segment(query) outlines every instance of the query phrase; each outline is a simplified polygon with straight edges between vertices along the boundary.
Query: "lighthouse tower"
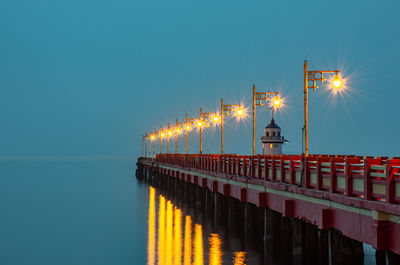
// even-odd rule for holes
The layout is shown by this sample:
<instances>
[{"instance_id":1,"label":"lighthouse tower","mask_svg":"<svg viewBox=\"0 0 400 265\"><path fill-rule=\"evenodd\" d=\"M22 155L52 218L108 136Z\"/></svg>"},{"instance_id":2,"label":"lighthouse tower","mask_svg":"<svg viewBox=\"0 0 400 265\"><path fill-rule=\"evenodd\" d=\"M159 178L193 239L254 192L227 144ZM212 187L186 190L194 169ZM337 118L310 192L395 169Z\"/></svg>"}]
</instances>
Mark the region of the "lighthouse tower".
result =
<instances>
[{"instance_id":1,"label":"lighthouse tower","mask_svg":"<svg viewBox=\"0 0 400 265\"><path fill-rule=\"evenodd\" d=\"M275 122L273 118L272 118L270 123L264 130L264 136L261 137L261 141L263 144L263 154L265 155L278 154L282 154L282 146L285 141L284 137L282 136L281 135L281 129Z\"/></svg>"}]
</instances>

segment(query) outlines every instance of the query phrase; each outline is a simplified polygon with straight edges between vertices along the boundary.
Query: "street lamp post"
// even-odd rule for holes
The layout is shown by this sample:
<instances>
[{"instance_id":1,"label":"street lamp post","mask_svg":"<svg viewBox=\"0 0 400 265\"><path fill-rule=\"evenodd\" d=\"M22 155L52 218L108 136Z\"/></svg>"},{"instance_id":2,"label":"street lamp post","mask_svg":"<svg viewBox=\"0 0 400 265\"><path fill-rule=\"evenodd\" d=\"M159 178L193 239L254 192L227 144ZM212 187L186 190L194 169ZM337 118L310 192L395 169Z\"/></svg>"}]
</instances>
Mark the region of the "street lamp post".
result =
<instances>
[{"instance_id":1,"label":"street lamp post","mask_svg":"<svg viewBox=\"0 0 400 265\"><path fill-rule=\"evenodd\" d=\"M200 128L200 154L202 154L202 108L200 108L200 123L198 124Z\"/></svg>"},{"instance_id":2,"label":"street lamp post","mask_svg":"<svg viewBox=\"0 0 400 265\"><path fill-rule=\"evenodd\" d=\"M224 107L223 98L221 98L221 111L220 109L221 113L221 154L223 154L223 133L224 117Z\"/></svg>"},{"instance_id":3,"label":"street lamp post","mask_svg":"<svg viewBox=\"0 0 400 265\"><path fill-rule=\"evenodd\" d=\"M160 155L162 152L162 142L163 138L165 135L164 131L163 130L161 126L160 129Z\"/></svg>"},{"instance_id":4,"label":"street lamp post","mask_svg":"<svg viewBox=\"0 0 400 265\"><path fill-rule=\"evenodd\" d=\"M178 136L181 132L182 128L188 127L187 126L188 120L187 114L186 117L186 122L178 122L178 119L176 119L175 132L175 148L176 148L175 152L177 155L178 151L178 144L177 146L178 140ZM186 128L186 150L187 148L188 129Z\"/></svg>"},{"instance_id":5,"label":"street lamp post","mask_svg":"<svg viewBox=\"0 0 400 265\"><path fill-rule=\"evenodd\" d=\"M186 154L188 154L188 134L196 120L195 118L188 118L188 114L186 114L186 122L185 122L181 124L185 126L186 136Z\"/></svg>"},{"instance_id":6,"label":"street lamp post","mask_svg":"<svg viewBox=\"0 0 400 265\"><path fill-rule=\"evenodd\" d=\"M144 141L144 136L143 133L141 137L142 139L142 153L141 157L143 157L143 151L144 147L143 149Z\"/></svg>"},{"instance_id":7,"label":"street lamp post","mask_svg":"<svg viewBox=\"0 0 400 265\"><path fill-rule=\"evenodd\" d=\"M144 157L148 156L147 155L147 133L145 133L144 136Z\"/></svg>"},{"instance_id":8,"label":"street lamp post","mask_svg":"<svg viewBox=\"0 0 400 265\"><path fill-rule=\"evenodd\" d=\"M177 155L178 151L178 148L177 150L178 146L177 144L178 142L178 135L181 131L181 127L186 124L184 123L186 122L178 122L178 119L176 119L175 132L175 148L176 148L175 152Z\"/></svg>"},{"instance_id":9,"label":"street lamp post","mask_svg":"<svg viewBox=\"0 0 400 265\"><path fill-rule=\"evenodd\" d=\"M223 154L223 147L224 149L223 142L224 142L223 138L224 120L224 116L228 116L229 115L233 112L233 108L235 107L237 108L236 112L237 116L242 116L244 113L243 106L239 104L229 104L225 105L222 98L221 99L221 140L221 154Z\"/></svg>"},{"instance_id":10,"label":"street lamp post","mask_svg":"<svg viewBox=\"0 0 400 265\"><path fill-rule=\"evenodd\" d=\"M152 157L151 156L151 136L149 132L148 137L148 145L149 147L148 152L149 150L148 154L148 158Z\"/></svg>"},{"instance_id":11,"label":"street lamp post","mask_svg":"<svg viewBox=\"0 0 400 265\"><path fill-rule=\"evenodd\" d=\"M326 74L335 74L335 77L332 83L333 87L337 89L340 89L342 85L342 81L339 76L340 71L338 70L315 71L308 71L308 63L305 59L304 66L304 123L305 145L305 155L307 158L309 153L308 128L308 89L313 89L314 91L319 87L315 85L318 80L322 83L326 80L323 75ZM310 86L310 82L313 84Z\"/></svg>"},{"instance_id":12,"label":"street lamp post","mask_svg":"<svg viewBox=\"0 0 400 265\"><path fill-rule=\"evenodd\" d=\"M175 154L179 153L177 151L178 134L178 119L176 119L175 135Z\"/></svg>"},{"instance_id":13,"label":"street lamp post","mask_svg":"<svg viewBox=\"0 0 400 265\"><path fill-rule=\"evenodd\" d=\"M186 114L186 131L185 129L186 133L186 154L188 154L188 132L190 128L188 124L188 114Z\"/></svg>"},{"instance_id":14,"label":"street lamp post","mask_svg":"<svg viewBox=\"0 0 400 265\"><path fill-rule=\"evenodd\" d=\"M214 112L202 112L202 108L200 108L200 119L197 124L200 130L200 154L202 154L202 129L204 125L203 122L203 120L205 120L209 119L212 115L216 116L218 114Z\"/></svg>"},{"instance_id":15,"label":"street lamp post","mask_svg":"<svg viewBox=\"0 0 400 265\"><path fill-rule=\"evenodd\" d=\"M281 103L281 101L279 98L279 93L277 92L256 92L256 88L254 84L253 86L253 134L252 143L253 155L255 155L255 128L256 110L256 106L261 106L263 105L262 101L263 101L267 102L268 100L272 101L272 102L275 107L279 107ZM272 99L276 98L275 99L275 100Z\"/></svg>"},{"instance_id":16,"label":"street lamp post","mask_svg":"<svg viewBox=\"0 0 400 265\"><path fill-rule=\"evenodd\" d=\"M153 133L153 157L155 160L156 156L156 149L155 145L156 139L156 134L157 132L154 128Z\"/></svg>"},{"instance_id":17,"label":"street lamp post","mask_svg":"<svg viewBox=\"0 0 400 265\"><path fill-rule=\"evenodd\" d=\"M169 143L170 137L172 133L170 130L170 125L168 122L167 133L167 154L169 154Z\"/></svg>"}]
</instances>

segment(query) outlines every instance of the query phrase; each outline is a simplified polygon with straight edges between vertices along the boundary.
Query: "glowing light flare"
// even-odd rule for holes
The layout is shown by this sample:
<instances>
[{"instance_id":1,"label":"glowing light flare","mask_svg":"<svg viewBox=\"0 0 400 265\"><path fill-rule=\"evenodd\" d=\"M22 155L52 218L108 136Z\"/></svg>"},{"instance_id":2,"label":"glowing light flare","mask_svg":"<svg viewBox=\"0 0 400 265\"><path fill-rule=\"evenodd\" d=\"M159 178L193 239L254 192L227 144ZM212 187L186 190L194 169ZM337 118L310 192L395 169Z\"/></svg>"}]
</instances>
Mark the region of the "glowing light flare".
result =
<instances>
[{"instance_id":1,"label":"glowing light flare","mask_svg":"<svg viewBox=\"0 0 400 265\"><path fill-rule=\"evenodd\" d=\"M175 131L178 135L181 131L181 129L180 128L176 128Z\"/></svg>"},{"instance_id":2,"label":"glowing light flare","mask_svg":"<svg viewBox=\"0 0 400 265\"><path fill-rule=\"evenodd\" d=\"M153 135L151 135L151 140L154 140L155 138L155 136Z\"/></svg>"},{"instance_id":3,"label":"glowing light flare","mask_svg":"<svg viewBox=\"0 0 400 265\"><path fill-rule=\"evenodd\" d=\"M248 113L248 112L242 105L238 107L237 106L234 110L233 108L233 114L237 121L243 120L247 119Z\"/></svg>"},{"instance_id":4,"label":"glowing light flare","mask_svg":"<svg viewBox=\"0 0 400 265\"><path fill-rule=\"evenodd\" d=\"M244 109L240 107L236 109L236 115L239 116L239 117L244 115Z\"/></svg>"},{"instance_id":5,"label":"glowing light flare","mask_svg":"<svg viewBox=\"0 0 400 265\"><path fill-rule=\"evenodd\" d=\"M189 125L187 125L186 128L187 131L190 131L191 130L191 126Z\"/></svg>"},{"instance_id":6,"label":"glowing light flare","mask_svg":"<svg viewBox=\"0 0 400 265\"><path fill-rule=\"evenodd\" d=\"M324 87L329 91L330 91L331 95L335 96L337 94L346 94L344 93L348 92L348 88L349 78L343 78L342 76L338 75L333 76L332 74L331 78L328 79L328 83L329 85Z\"/></svg>"},{"instance_id":7,"label":"glowing light flare","mask_svg":"<svg viewBox=\"0 0 400 265\"><path fill-rule=\"evenodd\" d=\"M197 124L197 125L200 129L203 125L203 122L202 121L198 121Z\"/></svg>"},{"instance_id":8,"label":"glowing light flare","mask_svg":"<svg viewBox=\"0 0 400 265\"><path fill-rule=\"evenodd\" d=\"M163 131L160 135L161 137L165 137L165 133Z\"/></svg>"},{"instance_id":9,"label":"glowing light flare","mask_svg":"<svg viewBox=\"0 0 400 265\"><path fill-rule=\"evenodd\" d=\"M172 135L172 131L168 131L168 136L171 136Z\"/></svg>"},{"instance_id":10,"label":"glowing light flare","mask_svg":"<svg viewBox=\"0 0 400 265\"><path fill-rule=\"evenodd\" d=\"M273 104L275 108L279 108L281 105L281 98L280 100L279 96L278 96L274 98L273 103Z\"/></svg>"},{"instance_id":11,"label":"glowing light flare","mask_svg":"<svg viewBox=\"0 0 400 265\"><path fill-rule=\"evenodd\" d=\"M266 106L269 107L270 107L274 109L275 110L281 109L285 107L284 101L286 100L279 95L276 96L272 99L270 100L270 104Z\"/></svg>"},{"instance_id":12,"label":"glowing light flare","mask_svg":"<svg viewBox=\"0 0 400 265\"><path fill-rule=\"evenodd\" d=\"M340 79L339 75L336 75L333 80L332 83L333 88L336 89L340 89L342 86L342 82L343 84L341 77Z\"/></svg>"},{"instance_id":13,"label":"glowing light flare","mask_svg":"<svg viewBox=\"0 0 400 265\"><path fill-rule=\"evenodd\" d=\"M220 121L220 117L217 115L216 114L213 118L213 122L216 123L218 123Z\"/></svg>"}]
</instances>

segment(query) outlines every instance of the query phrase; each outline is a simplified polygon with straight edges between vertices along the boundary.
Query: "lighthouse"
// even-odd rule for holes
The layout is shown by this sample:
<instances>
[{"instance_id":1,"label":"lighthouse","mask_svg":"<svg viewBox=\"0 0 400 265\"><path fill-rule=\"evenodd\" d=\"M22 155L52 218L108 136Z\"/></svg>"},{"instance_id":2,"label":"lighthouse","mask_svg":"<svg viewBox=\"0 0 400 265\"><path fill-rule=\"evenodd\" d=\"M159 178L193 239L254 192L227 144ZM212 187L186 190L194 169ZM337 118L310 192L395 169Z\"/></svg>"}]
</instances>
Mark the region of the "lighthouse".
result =
<instances>
[{"instance_id":1,"label":"lighthouse","mask_svg":"<svg viewBox=\"0 0 400 265\"><path fill-rule=\"evenodd\" d=\"M281 129L275 122L273 118L272 118L270 123L264 130L264 136L261 137L261 141L263 145L263 154L265 155L282 154L282 146L285 141L284 137L282 136L281 135Z\"/></svg>"}]
</instances>

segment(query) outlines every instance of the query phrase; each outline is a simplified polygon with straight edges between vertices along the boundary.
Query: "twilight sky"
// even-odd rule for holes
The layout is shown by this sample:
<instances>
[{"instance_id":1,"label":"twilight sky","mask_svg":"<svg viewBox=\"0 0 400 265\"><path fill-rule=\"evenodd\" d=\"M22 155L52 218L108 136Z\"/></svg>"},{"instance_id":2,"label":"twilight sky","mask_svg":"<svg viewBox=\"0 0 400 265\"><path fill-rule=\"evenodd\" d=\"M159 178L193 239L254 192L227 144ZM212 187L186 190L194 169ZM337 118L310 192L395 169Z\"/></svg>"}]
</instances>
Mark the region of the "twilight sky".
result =
<instances>
[{"instance_id":1,"label":"twilight sky","mask_svg":"<svg viewBox=\"0 0 400 265\"><path fill-rule=\"evenodd\" d=\"M217 110L221 96L228 103L244 103L251 111L251 88L254 83L259 91L279 90L285 98L286 108L276 115L276 122L282 127L282 134L290 141L284 147L284 152L301 153L301 128L303 124L303 63L307 58L310 70L341 69L348 82L345 95L333 97L323 86L315 92L310 91L309 118L310 153L329 153L400 156L399 132L400 22L400 1L201 1L71 0L65 1L43 0L3 0L0 4L0 156L135 156L141 153L141 136L144 132L184 118L186 113L193 117L198 115L200 106L208 113ZM251 153L251 114L248 119L239 123L232 120L225 121L225 153ZM219 131L214 128L204 132L203 153L219 153ZM271 114L265 109L257 109L257 153L261 152L260 136ZM199 152L198 134L193 133L190 138L190 152ZM178 147L184 151L184 137Z\"/></svg>"}]
</instances>

